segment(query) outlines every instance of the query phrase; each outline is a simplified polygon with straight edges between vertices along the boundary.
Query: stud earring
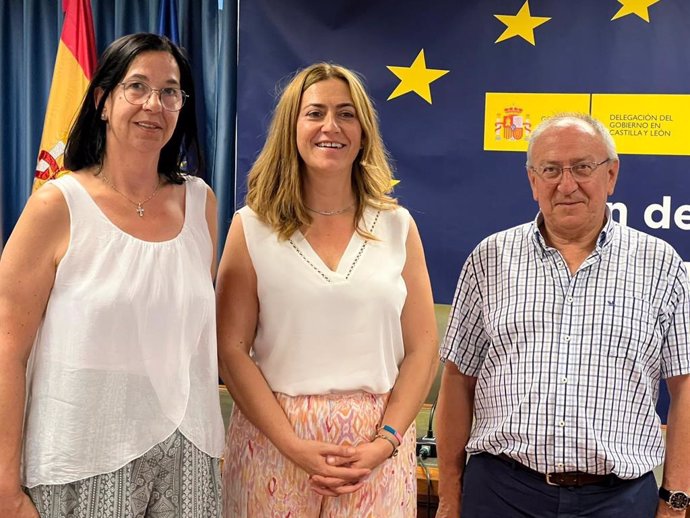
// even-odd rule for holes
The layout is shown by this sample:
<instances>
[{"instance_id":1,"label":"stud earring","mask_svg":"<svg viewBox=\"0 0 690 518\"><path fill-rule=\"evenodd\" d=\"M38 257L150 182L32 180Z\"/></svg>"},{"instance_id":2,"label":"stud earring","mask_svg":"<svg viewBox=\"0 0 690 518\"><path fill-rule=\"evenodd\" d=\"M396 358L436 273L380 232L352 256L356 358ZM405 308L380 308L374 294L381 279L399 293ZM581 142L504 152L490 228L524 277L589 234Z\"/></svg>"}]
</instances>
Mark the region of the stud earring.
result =
<instances>
[{"instance_id":1,"label":"stud earring","mask_svg":"<svg viewBox=\"0 0 690 518\"><path fill-rule=\"evenodd\" d=\"M107 116L105 112L102 112L100 117L102 121L107 121Z\"/></svg>"}]
</instances>

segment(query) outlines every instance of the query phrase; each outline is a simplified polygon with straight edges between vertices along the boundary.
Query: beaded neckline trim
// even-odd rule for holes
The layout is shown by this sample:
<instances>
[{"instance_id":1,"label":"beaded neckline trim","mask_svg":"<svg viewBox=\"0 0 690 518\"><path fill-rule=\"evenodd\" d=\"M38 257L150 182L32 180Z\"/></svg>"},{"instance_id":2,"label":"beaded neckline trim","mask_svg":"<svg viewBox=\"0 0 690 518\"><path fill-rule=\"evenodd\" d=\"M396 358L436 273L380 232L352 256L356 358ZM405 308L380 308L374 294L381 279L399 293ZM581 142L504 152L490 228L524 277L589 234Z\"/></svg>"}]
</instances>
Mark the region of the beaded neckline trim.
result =
<instances>
[{"instance_id":1,"label":"beaded neckline trim","mask_svg":"<svg viewBox=\"0 0 690 518\"><path fill-rule=\"evenodd\" d=\"M287 240L297 254L316 272L328 283L332 283L333 282L329 275L311 261L302 251L291 238ZM348 280L352 274L357 264L361 258L369 242L368 240L364 240L358 251L345 276L345 279ZM379 218L381 211L379 210L376 214L370 228L367 230L371 233L373 233Z\"/></svg>"}]
</instances>

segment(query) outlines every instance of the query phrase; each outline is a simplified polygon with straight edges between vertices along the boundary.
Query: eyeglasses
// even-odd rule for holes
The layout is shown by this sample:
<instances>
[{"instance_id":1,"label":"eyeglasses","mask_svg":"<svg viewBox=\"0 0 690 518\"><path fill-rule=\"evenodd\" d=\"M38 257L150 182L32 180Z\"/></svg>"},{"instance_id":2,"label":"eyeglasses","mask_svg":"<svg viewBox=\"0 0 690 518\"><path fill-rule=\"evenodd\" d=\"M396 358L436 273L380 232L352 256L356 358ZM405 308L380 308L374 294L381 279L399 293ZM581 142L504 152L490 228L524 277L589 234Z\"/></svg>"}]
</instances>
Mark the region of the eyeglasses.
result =
<instances>
[{"instance_id":1,"label":"eyeglasses","mask_svg":"<svg viewBox=\"0 0 690 518\"><path fill-rule=\"evenodd\" d=\"M527 168L534 171L545 181L549 183L560 183L565 169L569 170L574 180L579 183L587 182L591 179L594 172L598 167L608 162L613 159L608 158L598 163L594 162L581 162L568 167L564 167L555 165L550 165L535 167L527 164Z\"/></svg>"},{"instance_id":2,"label":"eyeglasses","mask_svg":"<svg viewBox=\"0 0 690 518\"><path fill-rule=\"evenodd\" d=\"M134 80L118 83L123 86L124 97L130 104L137 105L143 105L149 100L153 92L158 93L161 105L166 111L180 111L184 105L189 95L179 88L169 87L159 89L155 89L143 82Z\"/></svg>"}]
</instances>

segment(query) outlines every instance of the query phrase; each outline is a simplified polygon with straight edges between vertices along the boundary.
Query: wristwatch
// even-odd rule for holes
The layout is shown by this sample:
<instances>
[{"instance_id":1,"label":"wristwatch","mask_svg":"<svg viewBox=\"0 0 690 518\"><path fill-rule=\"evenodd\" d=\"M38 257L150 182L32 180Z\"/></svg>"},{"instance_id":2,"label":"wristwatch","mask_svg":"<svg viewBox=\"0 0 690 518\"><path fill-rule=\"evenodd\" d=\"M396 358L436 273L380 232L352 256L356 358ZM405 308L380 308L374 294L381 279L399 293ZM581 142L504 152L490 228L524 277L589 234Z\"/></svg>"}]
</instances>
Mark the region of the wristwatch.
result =
<instances>
[{"instance_id":1,"label":"wristwatch","mask_svg":"<svg viewBox=\"0 0 690 518\"><path fill-rule=\"evenodd\" d=\"M669 490L663 487L659 487L659 497L666 502L669 507L674 510L679 511L685 510L686 508L690 507L690 495L682 491Z\"/></svg>"}]
</instances>

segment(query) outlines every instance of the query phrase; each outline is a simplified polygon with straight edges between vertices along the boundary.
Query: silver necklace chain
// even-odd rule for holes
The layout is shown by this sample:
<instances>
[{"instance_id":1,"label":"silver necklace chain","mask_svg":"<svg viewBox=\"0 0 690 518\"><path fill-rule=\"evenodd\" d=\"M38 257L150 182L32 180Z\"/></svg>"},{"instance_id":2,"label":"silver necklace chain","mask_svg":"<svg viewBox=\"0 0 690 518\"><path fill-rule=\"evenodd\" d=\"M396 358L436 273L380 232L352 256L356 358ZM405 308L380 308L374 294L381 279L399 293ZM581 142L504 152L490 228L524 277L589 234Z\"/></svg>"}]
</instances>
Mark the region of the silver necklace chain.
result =
<instances>
[{"instance_id":1,"label":"silver necklace chain","mask_svg":"<svg viewBox=\"0 0 690 518\"><path fill-rule=\"evenodd\" d=\"M137 202L131 199L115 187L108 177L104 174L102 174L101 177L103 181L117 193L130 203L136 206L136 211L139 217L143 217L145 210L143 206L145 204L154 198L157 194L160 188L162 183L159 177L159 182L154 190L147 198L142 201Z\"/></svg>"},{"instance_id":2,"label":"silver necklace chain","mask_svg":"<svg viewBox=\"0 0 690 518\"><path fill-rule=\"evenodd\" d=\"M342 209L331 211L323 211L314 209L309 207L305 205L305 208L310 211L324 216L333 216L345 213L354 207L354 203Z\"/></svg>"}]
</instances>

